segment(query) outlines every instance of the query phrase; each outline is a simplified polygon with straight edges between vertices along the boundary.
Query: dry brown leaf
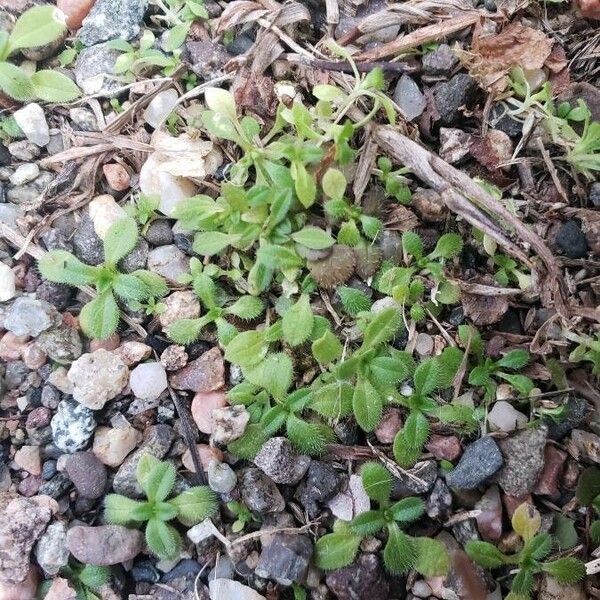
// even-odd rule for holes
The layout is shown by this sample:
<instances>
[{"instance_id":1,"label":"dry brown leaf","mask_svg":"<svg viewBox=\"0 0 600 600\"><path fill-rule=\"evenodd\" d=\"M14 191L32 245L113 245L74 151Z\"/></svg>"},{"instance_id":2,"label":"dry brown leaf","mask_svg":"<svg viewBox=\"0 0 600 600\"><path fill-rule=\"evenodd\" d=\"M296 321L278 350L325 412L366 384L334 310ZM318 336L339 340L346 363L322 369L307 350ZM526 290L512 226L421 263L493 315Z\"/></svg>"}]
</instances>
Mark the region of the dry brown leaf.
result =
<instances>
[{"instance_id":1,"label":"dry brown leaf","mask_svg":"<svg viewBox=\"0 0 600 600\"><path fill-rule=\"evenodd\" d=\"M498 34L482 37L474 34L473 44L470 52L460 52L461 59L469 70L471 75L479 82L481 86L490 91L500 92L505 90L508 84L508 74L512 67L520 66L525 70L541 69L552 52L553 41L541 31L513 22L505 28Z\"/></svg>"},{"instance_id":2,"label":"dry brown leaf","mask_svg":"<svg viewBox=\"0 0 600 600\"><path fill-rule=\"evenodd\" d=\"M498 322L507 311L509 307L507 296L493 295L483 295L465 292L463 289L461 292L461 300L464 313L466 317L470 318L475 325L479 326L492 324Z\"/></svg>"}]
</instances>

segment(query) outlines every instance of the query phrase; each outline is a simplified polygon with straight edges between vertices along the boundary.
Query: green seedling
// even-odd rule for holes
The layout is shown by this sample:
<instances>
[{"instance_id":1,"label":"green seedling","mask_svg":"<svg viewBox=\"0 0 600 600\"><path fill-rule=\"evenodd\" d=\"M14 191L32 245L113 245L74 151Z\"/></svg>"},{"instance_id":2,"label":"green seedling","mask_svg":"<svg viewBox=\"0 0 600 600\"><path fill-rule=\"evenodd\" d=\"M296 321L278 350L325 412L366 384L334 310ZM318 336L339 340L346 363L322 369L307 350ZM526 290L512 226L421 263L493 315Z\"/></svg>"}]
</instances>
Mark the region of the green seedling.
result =
<instances>
[{"instance_id":1,"label":"green seedling","mask_svg":"<svg viewBox=\"0 0 600 600\"><path fill-rule=\"evenodd\" d=\"M73 81L61 73L51 70L41 70L31 74L9 62L8 58L18 50L34 48L48 44L62 37L66 31L65 15L53 5L39 5L26 10L17 20L11 33L4 31L0 32L0 90L15 100L21 102L29 102L38 99L48 102L70 102L79 96L81 91Z\"/></svg>"},{"instance_id":2,"label":"green seedling","mask_svg":"<svg viewBox=\"0 0 600 600\"><path fill-rule=\"evenodd\" d=\"M103 243L105 262L98 266L91 266L83 263L72 254L62 250L54 250L44 255L38 262L38 267L43 277L51 281L79 287L87 285L94 285L98 294L94 299L83 306L79 316L81 328L87 336L97 339L104 339L112 335L117 329L120 313L116 297L126 303L139 303L162 297L169 291L163 278L157 274L146 270L137 270L131 273L121 273L117 264L135 248L138 238L138 231L135 221L130 218L124 218L113 224L107 232Z\"/></svg>"},{"instance_id":3,"label":"green seedling","mask_svg":"<svg viewBox=\"0 0 600 600\"><path fill-rule=\"evenodd\" d=\"M235 300L226 293L215 281L224 272L215 265L208 265L204 268L200 261L194 258L190 262L191 274L184 282L190 283L206 310L205 314L201 318L179 320L169 327L168 332L169 337L178 343L187 345L198 339L205 327L212 323L216 326L219 341L225 346L238 332L236 327L228 321L225 317L236 317L243 320L253 320L262 314L264 310L264 304L262 300L254 296L248 295L242 295Z\"/></svg>"},{"instance_id":4,"label":"green seedling","mask_svg":"<svg viewBox=\"0 0 600 600\"><path fill-rule=\"evenodd\" d=\"M101 596L100 589L111 580L111 568L106 566L97 566L81 564L75 561L71 561L68 565L64 567L60 570L60 575L68 580L75 592L76 596L76 600L100 600ZM45 598L52 583L50 579L41 583L38 593L40 598Z\"/></svg>"},{"instance_id":5,"label":"green seedling","mask_svg":"<svg viewBox=\"0 0 600 600\"><path fill-rule=\"evenodd\" d=\"M512 518L512 529L522 538L523 546L519 552L509 555L502 552L495 545L481 541L470 541L466 543L465 549L469 557L483 568L496 569L509 566L512 572L517 571L512 581L510 593L506 596L506 600L526 600L532 598L535 583L535 579L538 574L545 573L556 579L560 584L567 585L575 584L584 578L586 572L584 563L577 559L572 557L561 558L550 561L546 560L552 551L553 545L553 537L547 533L539 533L541 518L537 510L526 503L522 503L515 511Z\"/></svg>"},{"instance_id":6,"label":"green seedling","mask_svg":"<svg viewBox=\"0 0 600 600\"><path fill-rule=\"evenodd\" d=\"M449 556L443 544L436 540L426 537L413 537L404 532L404 528L421 517L425 510L425 503L418 497L408 497L394 503L390 500L393 484L393 478L387 469L378 463L366 463L362 468L361 472L364 488L371 499L377 503L378 507L359 515L348 523L337 521L333 533L325 535L318 540L315 547L316 562L319 567L326 570L342 568L350 564L355 560L361 541L367 536L377 535L382 531L387 531L387 539L383 553L384 565L389 572L395 575L405 574L412 569L425 576L431 577L445 575L449 568Z\"/></svg>"},{"instance_id":7,"label":"green seedling","mask_svg":"<svg viewBox=\"0 0 600 600\"><path fill-rule=\"evenodd\" d=\"M142 226L142 232L146 232L149 226L157 217L157 211L159 210L160 198L158 195L152 195L140 194L135 201L125 207L126 212Z\"/></svg>"},{"instance_id":8,"label":"green seedling","mask_svg":"<svg viewBox=\"0 0 600 600\"><path fill-rule=\"evenodd\" d=\"M400 203L405 205L410 203L412 195L408 185L408 181L405 175L411 172L408 168L404 167L394 170L391 160L387 157L378 157L377 163L379 171L378 175L379 179L383 185L387 196L395 199Z\"/></svg>"},{"instance_id":9,"label":"green seedling","mask_svg":"<svg viewBox=\"0 0 600 600\"><path fill-rule=\"evenodd\" d=\"M186 527L190 527L215 514L218 506L215 494L206 486L191 487L175 497L168 499L172 492L175 482L176 472L172 463L160 461L149 454L144 454L139 462L136 475L138 482L146 496L146 501L139 501L117 494L108 494L105 499L105 517L108 522L123 525L129 525L133 523L145 523L145 532L148 548L160 558L171 559L178 557L182 543L179 531L167 522L176 519Z\"/></svg>"},{"instance_id":10,"label":"green seedling","mask_svg":"<svg viewBox=\"0 0 600 600\"><path fill-rule=\"evenodd\" d=\"M179 48L184 42L191 26L194 21L198 19L207 20L209 16L203 0L151 0L152 4L156 5L163 14L154 15L153 19L162 23L168 27L170 27L165 42L166 49L171 52Z\"/></svg>"},{"instance_id":11,"label":"green seedling","mask_svg":"<svg viewBox=\"0 0 600 600\"><path fill-rule=\"evenodd\" d=\"M238 533L244 530L247 524L257 520L249 509L242 503L235 501L231 501L227 503L227 508L237 516L236 521L232 525L232 530L234 533Z\"/></svg>"},{"instance_id":12,"label":"green seedling","mask_svg":"<svg viewBox=\"0 0 600 600\"><path fill-rule=\"evenodd\" d=\"M571 352L569 356L569 361L574 363L585 362L591 363L592 367L592 373L596 375L600 375L600 332L596 334L595 339L590 336L584 335L580 335L568 330L563 330L563 335L569 340L578 344Z\"/></svg>"}]
</instances>

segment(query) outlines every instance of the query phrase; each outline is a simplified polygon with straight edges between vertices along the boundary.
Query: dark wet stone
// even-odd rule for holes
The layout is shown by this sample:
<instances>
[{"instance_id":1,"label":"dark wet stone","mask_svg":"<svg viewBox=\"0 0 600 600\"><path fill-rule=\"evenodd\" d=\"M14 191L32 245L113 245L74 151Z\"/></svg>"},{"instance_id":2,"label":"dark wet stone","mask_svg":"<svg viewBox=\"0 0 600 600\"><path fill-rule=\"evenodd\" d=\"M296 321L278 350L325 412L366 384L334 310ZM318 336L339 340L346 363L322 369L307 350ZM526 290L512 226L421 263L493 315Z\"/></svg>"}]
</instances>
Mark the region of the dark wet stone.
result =
<instances>
[{"instance_id":1,"label":"dark wet stone","mask_svg":"<svg viewBox=\"0 0 600 600\"><path fill-rule=\"evenodd\" d=\"M250 468L243 471L238 479L240 492L242 496L243 501L251 511L258 513L281 512L285 507L285 501L275 483L260 470L256 468Z\"/></svg>"},{"instance_id":2,"label":"dark wet stone","mask_svg":"<svg viewBox=\"0 0 600 600\"><path fill-rule=\"evenodd\" d=\"M54 477L47 481L43 482L38 491L39 495L47 495L55 499L59 498L67 492L71 488L72 484L68 477L62 473L57 473Z\"/></svg>"},{"instance_id":3,"label":"dark wet stone","mask_svg":"<svg viewBox=\"0 0 600 600\"><path fill-rule=\"evenodd\" d=\"M576 428L584 421L589 410L588 403L584 399L577 397L569 399L566 405L565 412L560 421L557 421L548 416L543 420L548 428L548 438L558 441L565 437L572 429Z\"/></svg>"},{"instance_id":4,"label":"dark wet stone","mask_svg":"<svg viewBox=\"0 0 600 600\"><path fill-rule=\"evenodd\" d=\"M447 44L440 44L436 49L425 54L422 59L423 70L426 75L437 76L449 76L458 63L458 59L456 55Z\"/></svg>"},{"instance_id":5,"label":"dark wet stone","mask_svg":"<svg viewBox=\"0 0 600 600\"><path fill-rule=\"evenodd\" d=\"M278 533L273 536L270 544L263 548L255 573L260 577L274 580L282 585L290 585L294 583L302 583L306 577L310 560L313 550L313 545L307 535L295 535L283 533Z\"/></svg>"},{"instance_id":6,"label":"dark wet stone","mask_svg":"<svg viewBox=\"0 0 600 600\"><path fill-rule=\"evenodd\" d=\"M353 564L345 568L332 571L326 575L326 584L338 600L388 600L390 588L389 583L377 556L373 554L361 554Z\"/></svg>"},{"instance_id":7,"label":"dark wet stone","mask_svg":"<svg viewBox=\"0 0 600 600\"><path fill-rule=\"evenodd\" d=\"M515 119L507 113L507 108L500 104L495 104L492 108L490 121L494 128L495 129L502 131L512 138L520 137L522 134L523 123Z\"/></svg>"},{"instance_id":8,"label":"dark wet stone","mask_svg":"<svg viewBox=\"0 0 600 600\"><path fill-rule=\"evenodd\" d=\"M145 234L145 237L148 242L154 246L168 245L173 243L173 233L170 221L163 219L157 219L150 224Z\"/></svg>"},{"instance_id":9,"label":"dark wet stone","mask_svg":"<svg viewBox=\"0 0 600 600\"><path fill-rule=\"evenodd\" d=\"M338 490L340 479L335 470L329 465L323 462L313 460L310 465L305 478L301 483L296 492L296 497L306 510L310 518L316 517L320 511L319 505L330 499Z\"/></svg>"},{"instance_id":10,"label":"dark wet stone","mask_svg":"<svg viewBox=\"0 0 600 600\"><path fill-rule=\"evenodd\" d=\"M431 490L436 480L438 473L438 468L435 460L428 460L416 464L413 468L406 470L406 473L395 479L392 494L392 499L397 499L408 496L425 494Z\"/></svg>"},{"instance_id":11,"label":"dark wet stone","mask_svg":"<svg viewBox=\"0 0 600 600\"><path fill-rule=\"evenodd\" d=\"M502 454L494 439L488 436L484 436L467 447L455 469L446 475L446 482L450 487L460 489L474 489L484 482L501 468L503 463Z\"/></svg>"},{"instance_id":12,"label":"dark wet stone","mask_svg":"<svg viewBox=\"0 0 600 600\"><path fill-rule=\"evenodd\" d=\"M92 222L88 215L84 215L81 220L79 226L76 230L72 240L75 254L79 259L88 264L95 266L101 264L104 260L103 246L102 241L96 233Z\"/></svg>"},{"instance_id":13,"label":"dark wet stone","mask_svg":"<svg viewBox=\"0 0 600 600\"><path fill-rule=\"evenodd\" d=\"M467 74L459 73L447 82L439 83L434 90L434 98L436 106L443 124L448 125L453 124L463 117L461 107L468 105L473 100L477 90L477 84L475 80Z\"/></svg>"},{"instance_id":14,"label":"dark wet stone","mask_svg":"<svg viewBox=\"0 0 600 600\"><path fill-rule=\"evenodd\" d=\"M563 254L571 259L584 258L587 254L589 249L585 235L581 229L580 223L576 220L572 219L563 224L556 235L556 243Z\"/></svg>"},{"instance_id":15,"label":"dark wet stone","mask_svg":"<svg viewBox=\"0 0 600 600\"><path fill-rule=\"evenodd\" d=\"M160 579L160 573L150 561L142 561L135 564L131 570L131 575L136 582L157 583Z\"/></svg>"}]
</instances>

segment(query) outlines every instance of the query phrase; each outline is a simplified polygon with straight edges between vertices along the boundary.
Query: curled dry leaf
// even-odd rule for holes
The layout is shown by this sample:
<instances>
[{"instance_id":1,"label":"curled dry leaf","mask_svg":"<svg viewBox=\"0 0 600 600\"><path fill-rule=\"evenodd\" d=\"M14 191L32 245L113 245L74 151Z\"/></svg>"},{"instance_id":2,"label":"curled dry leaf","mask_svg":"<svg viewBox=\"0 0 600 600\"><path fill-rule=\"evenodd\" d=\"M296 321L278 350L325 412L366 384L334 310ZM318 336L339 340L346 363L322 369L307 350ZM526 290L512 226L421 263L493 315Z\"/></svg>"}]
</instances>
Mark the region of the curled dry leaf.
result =
<instances>
[{"instance_id":1,"label":"curled dry leaf","mask_svg":"<svg viewBox=\"0 0 600 600\"><path fill-rule=\"evenodd\" d=\"M541 69L552 52L553 41L546 34L539 30L524 26L519 23L511 23L498 34L483 37L474 34L471 52L459 52L459 56L474 78L487 90L498 92L504 91L508 85L508 74L512 67L520 66L526 70Z\"/></svg>"},{"instance_id":2,"label":"curled dry leaf","mask_svg":"<svg viewBox=\"0 0 600 600\"><path fill-rule=\"evenodd\" d=\"M509 307L508 298L504 295L493 295L489 294L483 295L474 293L470 293L463 290L461 292L461 302L465 316L471 319L476 326L489 325L498 322L507 311Z\"/></svg>"}]
</instances>

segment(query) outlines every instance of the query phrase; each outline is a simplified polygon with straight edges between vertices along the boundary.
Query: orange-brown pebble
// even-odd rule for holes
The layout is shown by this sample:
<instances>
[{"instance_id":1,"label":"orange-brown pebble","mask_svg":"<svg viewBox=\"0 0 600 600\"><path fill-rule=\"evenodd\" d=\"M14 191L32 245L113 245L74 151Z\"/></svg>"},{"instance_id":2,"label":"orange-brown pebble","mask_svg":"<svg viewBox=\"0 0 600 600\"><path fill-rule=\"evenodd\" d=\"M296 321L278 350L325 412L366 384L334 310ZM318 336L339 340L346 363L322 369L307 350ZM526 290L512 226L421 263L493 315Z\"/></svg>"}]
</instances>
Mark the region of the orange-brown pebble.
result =
<instances>
[{"instance_id":1,"label":"orange-brown pebble","mask_svg":"<svg viewBox=\"0 0 600 600\"><path fill-rule=\"evenodd\" d=\"M120 343L120 339L118 334L114 334L106 339L100 340L94 339L90 341L90 352L93 352L99 349L103 349L107 351L111 351L115 350L119 347Z\"/></svg>"},{"instance_id":2,"label":"orange-brown pebble","mask_svg":"<svg viewBox=\"0 0 600 600\"><path fill-rule=\"evenodd\" d=\"M29 337L27 336L17 336L11 332L6 332L0 340L0 359L7 361L14 361L19 360L26 347Z\"/></svg>"},{"instance_id":3,"label":"orange-brown pebble","mask_svg":"<svg viewBox=\"0 0 600 600\"><path fill-rule=\"evenodd\" d=\"M66 17L66 23L69 29L75 30L80 28L83 20L88 14L94 5L96 0L57 0L57 7L65 13Z\"/></svg>"},{"instance_id":4,"label":"orange-brown pebble","mask_svg":"<svg viewBox=\"0 0 600 600\"><path fill-rule=\"evenodd\" d=\"M211 458L221 462L223 461L223 452L217 448L212 447L205 444L197 444L197 448L200 460L204 470L207 471ZM190 450L188 448L182 456L182 462L185 468L192 472L195 472L193 461Z\"/></svg>"},{"instance_id":5,"label":"orange-brown pebble","mask_svg":"<svg viewBox=\"0 0 600 600\"><path fill-rule=\"evenodd\" d=\"M117 163L108 163L103 166L103 172L106 178L108 184L113 190L122 191L129 189L131 182L129 173L123 166Z\"/></svg>"},{"instance_id":6,"label":"orange-brown pebble","mask_svg":"<svg viewBox=\"0 0 600 600\"><path fill-rule=\"evenodd\" d=\"M212 410L216 408L220 408L227 405L227 399L224 391L216 391L214 392L198 392L194 397L191 406L191 411L193 419L201 432L208 434L212 433L213 424L212 421Z\"/></svg>"}]
</instances>

